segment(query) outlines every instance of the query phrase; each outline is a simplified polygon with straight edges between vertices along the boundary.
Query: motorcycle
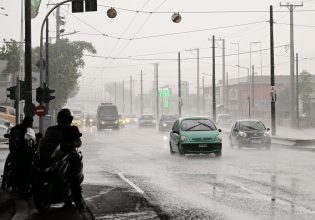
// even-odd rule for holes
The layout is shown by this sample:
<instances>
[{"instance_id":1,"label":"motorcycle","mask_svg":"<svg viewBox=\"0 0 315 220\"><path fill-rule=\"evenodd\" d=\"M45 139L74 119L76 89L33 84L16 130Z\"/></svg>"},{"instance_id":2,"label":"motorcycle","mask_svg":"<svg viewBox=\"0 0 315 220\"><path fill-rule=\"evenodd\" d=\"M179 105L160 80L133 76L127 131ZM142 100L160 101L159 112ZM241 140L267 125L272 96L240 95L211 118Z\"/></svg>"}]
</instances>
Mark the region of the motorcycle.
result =
<instances>
[{"instance_id":1,"label":"motorcycle","mask_svg":"<svg viewBox=\"0 0 315 220\"><path fill-rule=\"evenodd\" d=\"M22 172L24 171L20 171L14 170L17 166L14 163L14 159L12 153L9 153L6 159L3 172L2 179L1 189L10 191L15 192L17 189L18 184L17 183L17 179L14 175ZM36 139L36 135L33 129L31 128L27 128L24 138L26 142L26 145L31 151L35 151L36 145L37 144ZM4 135L4 137L8 139L10 138L10 134L9 133Z\"/></svg>"},{"instance_id":2,"label":"motorcycle","mask_svg":"<svg viewBox=\"0 0 315 220\"><path fill-rule=\"evenodd\" d=\"M60 148L60 143L54 151L50 157L47 163L43 164L41 160L40 149L36 152L33 160L32 169L33 174L32 179L33 199L35 207L40 213L47 212L50 208L51 204L65 202L71 202L71 193L70 182L65 178L66 174L69 164L69 157L72 152L63 152ZM82 161L81 152L78 152L80 156Z\"/></svg>"}]
</instances>

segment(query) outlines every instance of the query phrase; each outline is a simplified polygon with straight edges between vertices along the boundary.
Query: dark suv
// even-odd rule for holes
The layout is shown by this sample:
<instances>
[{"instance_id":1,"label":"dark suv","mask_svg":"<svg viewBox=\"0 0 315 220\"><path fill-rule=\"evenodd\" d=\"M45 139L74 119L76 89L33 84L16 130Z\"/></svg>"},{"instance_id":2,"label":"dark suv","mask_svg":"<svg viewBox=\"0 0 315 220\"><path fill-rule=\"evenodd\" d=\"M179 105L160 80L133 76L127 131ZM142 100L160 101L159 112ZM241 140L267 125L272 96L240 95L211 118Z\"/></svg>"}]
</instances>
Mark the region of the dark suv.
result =
<instances>
[{"instance_id":1,"label":"dark suv","mask_svg":"<svg viewBox=\"0 0 315 220\"><path fill-rule=\"evenodd\" d=\"M176 115L162 115L159 122L159 131L163 132L164 131L170 131L174 123L178 118Z\"/></svg>"},{"instance_id":2,"label":"dark suv","mask_svg":"<svg viewBox=\"0 0 315 220\"><path fill-rule=\"evenodd\" d=\"M97 113L97 129L100 130L106 128L120 129L119 128L119 120L117 107L111 103L102 103L102 104L98 106Z\"/></svg>"},{"instance_id":3,"label":"dark suv","mask_svg":"<svg viewBox=\"0 0 315 220\"><path fill-rule=\"evenodd\" d=\"M232 127L229 137L230 147L232 147L235 145L239 147L265 147L269 150L271 145L271 141L270 134L269 133L270 129L265 127L265 126L261 121L257 120L237 120Z\"/></svg>"}]
</instances>

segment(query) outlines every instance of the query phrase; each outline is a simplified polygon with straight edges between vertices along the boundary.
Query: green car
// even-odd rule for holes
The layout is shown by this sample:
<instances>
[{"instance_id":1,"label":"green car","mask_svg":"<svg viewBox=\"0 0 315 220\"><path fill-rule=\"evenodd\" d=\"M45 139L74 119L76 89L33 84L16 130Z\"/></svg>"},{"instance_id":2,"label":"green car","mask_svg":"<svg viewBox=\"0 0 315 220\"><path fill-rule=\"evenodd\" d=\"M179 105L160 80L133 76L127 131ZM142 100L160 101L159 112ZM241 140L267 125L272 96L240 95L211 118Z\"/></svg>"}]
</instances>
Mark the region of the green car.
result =
<instances>
[{"instance_id":1,"label":"green car","mask_svg":"<svg viewBox=\"0 0 315 220\"><path fill-rule=\"evenodd\" d=\"M221 130L217 128L213 122L209 118L205 117L191 117L187 118L183 118L176 120L174 124L170 133L170 153L173 154L177 151L180 155L191 154L200 154L198 153L207 154L214 153L217 157L221 157L222 151L222 139L220 135Z\"/></svg>"}]
</instances>

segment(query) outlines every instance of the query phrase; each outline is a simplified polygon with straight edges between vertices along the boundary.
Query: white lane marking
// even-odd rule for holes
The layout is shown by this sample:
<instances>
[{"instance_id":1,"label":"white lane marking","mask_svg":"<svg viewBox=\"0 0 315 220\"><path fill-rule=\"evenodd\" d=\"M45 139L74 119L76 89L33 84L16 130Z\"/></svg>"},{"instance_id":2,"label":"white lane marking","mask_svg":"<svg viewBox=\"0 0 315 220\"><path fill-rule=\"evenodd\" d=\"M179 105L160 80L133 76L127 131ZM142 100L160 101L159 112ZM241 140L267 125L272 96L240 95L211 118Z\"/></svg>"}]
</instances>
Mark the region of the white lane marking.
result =
<instances>
[{"instance_id":1,"label":"white lane marking","mask_svg":"<svg viewBox=\"0 0 315 220\"><path fill-rule=\"evenodd\" d=\"M126 178L124 176L122 173L117 172L117 175L126 182L138 192L138 193L143 194L144 194L144 191L141 189L136 185L132 182Z\"/></svg>"}]
</instances>

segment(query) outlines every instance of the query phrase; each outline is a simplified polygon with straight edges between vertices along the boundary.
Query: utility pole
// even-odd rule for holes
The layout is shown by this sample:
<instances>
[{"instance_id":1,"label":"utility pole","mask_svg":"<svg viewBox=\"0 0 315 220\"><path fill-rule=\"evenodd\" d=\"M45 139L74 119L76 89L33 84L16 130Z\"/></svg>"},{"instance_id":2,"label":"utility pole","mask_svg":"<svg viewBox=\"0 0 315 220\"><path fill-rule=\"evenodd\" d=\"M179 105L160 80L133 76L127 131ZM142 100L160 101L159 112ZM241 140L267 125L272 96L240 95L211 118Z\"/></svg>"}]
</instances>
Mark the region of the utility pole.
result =
<instances>
[{"instance_id":1,"label":"utility pole","mask_svg":"<svg viewBox=\"0 0 315 220\"><path fill-rule=\"evenodd\" d=\"M216 95L215 78L215 37L213 34L212 39L212 106L213 120L216 121Z\"/></svg>"},{"instance_id":2,"label":"utility pole","mask_svg":"<svg viewBox=\"0 0 315 220\"><path fill-rule=\"evenodd\" d=\"M24 35L24 15L23 11L24 9L24 5L23 0L21 0L21 26L19 50L20 54L19 69L19 74L18 74L16 83L18 86L16 87L20 90L20 79L22 77L23 73L23 63L24 59L23 57L24 53L23 49ZM20 124L20 112L21 108L20 103L21 105L20 98L20 92L19 90L18 93L18 95L16 103L16 124Z\"/></svg>"},{"instance_id":3,"label":"utility pole","mask_svg":"<svg viewBox=\"0 0 315 220\"><path fill-rule=\"evenodd\" d=\"M286 7L289 9L290 13L290 92L291 90L290 99L290 111L291 127L294 127L295 122L295 116L294 112L295 102L294 80L294 75L295 77L294 70L294 62L295 64L294 55L294 29L293 16L293 12L296 7L303 7L303 3L299 4L295 4L291 3L281 4L280 2L280 6L282 7Z\"/></svg>"},{"instance_id":4,"label":"utility pole","mask_svg":"<svg viewBox=\"0 0 315 220\"><path fill-rule=\"evenodd\" d=\"M299 129L299 73L298 64L299 60L298 57L298 53L296 53L296 128Z\"/></svg>"},{"instance_id":5,"label":"utility pole","mask_svg":"<svg viewBox=\"0 0 315 220\"><path fill-rule=\"evenodd\" d=\"M117 84L115 80L114 85L114 102L116 106L117 104Z\"/></svg>"},{"instance_id":6,"label":"utility pole","mask_svg":"<svg viewBox=\"0 0 315 220\"><path fill-rule=\"evenodd\" d=\"M61 20L60 17L60 9L58 6L56 9L56 40L57 42L60 38L60 25L61 27L60 20Z\"/></svg>"},{"instance_id":7,"label":"utility pole","mask_svg":"<svg viewBox=\"0 0 315 220\"><path fill-rule=\"evenodd\" d=\"M204 79L204 75L202 78L202 87L203 97L202 95L203 99L203 103L202 101L203 107L203 114L205 114L205 90Z\"/></svg>"},{"instance_id":8,"label":"utility pole","mask_svg":"<svg viewBox=\"0 0 315 220\"><path fill-rule=\"evenodd\" d=\"M140 82L141 80L141 87L140 85L141 89L141 107L140 105L141 110L140 108L141 115L143 115L143 74L141 69L141 77Z\"/></svg>"},{"instance_id":9,"label":"utility pole","mask_svg":"<svg viewBox=\"0 0 315 220\"><path fill-rule=\"evenodd\" d=\"M226 106L226 88L225 81L226 83L225 70L225 39L222 39L222 83L223 95L222 99L223 98L222 102L224 106L225 108Z\"/></svg>"},{"instance_id":10,"label":"utility pole","mask_svg":"<svg viewBox=\"0 0 315 220\"><path fill-rule=\"evenodd\" d=\"M159 90L158 75L158 63L155 63L155 71L156 75L155 73L156 79L156 120L159 120Z\"/></svg>"},{"instance_id":11,"label":"utility pole","mask_svg":"<svg viewBox=\"0 0 315 220\"><path fill-rule=\"evenodd\" d=\"M273 16L273 7L271 4L270 9L270 60L271 66L270 64L271 70L271 77L270 75L271 83L271 119L272 135L275 136L276 134L276 112L275 105L276 99L275 80L274 72L275 68L274 59L274 43L273 24L274 23Z\"/></svg>"},{"instance_id":12,"label":"utility pole","mask_svg":"<svg viewBox=\"0 0 315 220\"><path fill-rule=\"evenodd\" d=\"M133 94L132 77L131 75L130 77L130 114L132 114L133 110L132 108Z\"/></svg>"},{"instance_id":13,"label":"utility pole","mask_svg":"<svg viewBox=\"0 0 315 220\"><path fill-rule=\"evenodd\" d=\"M251 82L251 98L252 96L251 101L251 105L253 110L254 110L255 102L255 96L254 98L255 92L255 75L254 70L255 72L254 67L254 65L252 65L252 69Z\"/></svg>"},{"instance_id":14,"label":"utility pole","mask_svg":"<svg viewBox=\"0 0 315 220\"><path fill-rule=\"evenodd\" d=\"M200 78L200 63L199 48L197 48L197 111L199 116L200 112L200 84L199 86Z\"/></svg>"},{"instance_id":15,"label":"utility pole","mask_svg":"<svg viewBox=\"0 0 315 220\"><path fill-rule=\"evenodd\" d=\"M181 73L180 58L181 60L180 56L180 52L178 52L178 109L179 117L181 117L181 108L182 104L181 89Z\"/></svg>"},{"instance_id":16,"label":"utility pole","mask_svg":"<svg viewBox=\"0 0 315 220\"><path fill-rule=\"evenodd\" d=\"M31 39L32 41L31 28L31 1L27 0L25 0L25 56L24 62L25 74L25 85L26 89L25 100L25 106L24 110L25 116L33 117L34 115L34 105L32 102L32 44Z\"/></svg>"},{"instance_id":17,"label":"utility pole","mask_svg":"<svg viewBox=\"0 0 315 220\"><path fill-rule=\"evenodd\" d=\"M125 113L125 99L124 94L125 96L124 91L124 79L122 82L122 112Z\"/></svg>"},{"instance_id":18,"label":"utility pole","mask_svg":"<svg viewBox=\"0 0 315 220\"><path fill-rule=\"evenodd\" d=\"M226 106L228 110L229 108L229 74L227 71L226 76L226 95L227 93L226 100L227 106Z\"/></svg>"}]
</instances>

